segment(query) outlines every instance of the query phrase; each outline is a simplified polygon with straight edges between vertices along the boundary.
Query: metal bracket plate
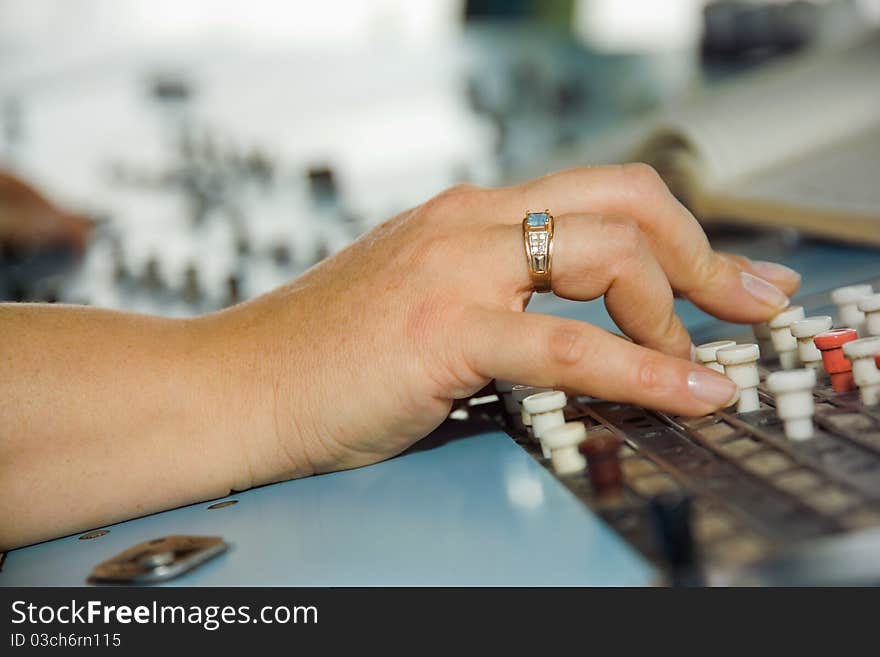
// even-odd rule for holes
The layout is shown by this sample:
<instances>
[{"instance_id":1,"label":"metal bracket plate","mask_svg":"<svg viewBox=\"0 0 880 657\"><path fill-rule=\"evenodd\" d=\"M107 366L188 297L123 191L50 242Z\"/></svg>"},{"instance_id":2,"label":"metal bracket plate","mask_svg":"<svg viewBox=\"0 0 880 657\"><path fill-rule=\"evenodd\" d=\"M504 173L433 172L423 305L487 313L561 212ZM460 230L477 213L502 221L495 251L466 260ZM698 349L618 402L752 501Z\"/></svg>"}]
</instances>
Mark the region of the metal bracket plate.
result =
<instances>
[{"instance_id":1,"label":"metal bracket plate","mask_svg":"<svg viewBox=\"0 0 880 657\"><path fill-rule=\"evenodd\" d=\"M220 537L211 537L172 535L141 543L126 550L112 558L97 565L88 578L88 583L131 584L148 584L166 581L188 572L209 560L225 552L229 545Z\"/></svg>"}]
</instances>

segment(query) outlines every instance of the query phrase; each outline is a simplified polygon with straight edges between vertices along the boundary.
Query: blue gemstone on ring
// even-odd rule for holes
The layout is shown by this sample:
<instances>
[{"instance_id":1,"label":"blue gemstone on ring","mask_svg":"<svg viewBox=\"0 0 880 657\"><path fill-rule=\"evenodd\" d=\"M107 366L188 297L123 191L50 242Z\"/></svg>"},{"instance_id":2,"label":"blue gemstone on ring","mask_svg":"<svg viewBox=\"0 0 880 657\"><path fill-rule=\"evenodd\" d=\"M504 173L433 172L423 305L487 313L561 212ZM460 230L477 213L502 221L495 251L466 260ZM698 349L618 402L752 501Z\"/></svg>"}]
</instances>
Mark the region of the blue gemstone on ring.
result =
<instances>
[{"instance_id":1,"label":"blue gemstone on ring","mask_svg":"<svg viewBox=\"0 0 880 657\"><path fill-rule=\"evenodd\" d=\"M538 228L547 226L549 219L547 212L529 212L527 215L527 222L529 226Z\"/></svg>"}]
</instances>

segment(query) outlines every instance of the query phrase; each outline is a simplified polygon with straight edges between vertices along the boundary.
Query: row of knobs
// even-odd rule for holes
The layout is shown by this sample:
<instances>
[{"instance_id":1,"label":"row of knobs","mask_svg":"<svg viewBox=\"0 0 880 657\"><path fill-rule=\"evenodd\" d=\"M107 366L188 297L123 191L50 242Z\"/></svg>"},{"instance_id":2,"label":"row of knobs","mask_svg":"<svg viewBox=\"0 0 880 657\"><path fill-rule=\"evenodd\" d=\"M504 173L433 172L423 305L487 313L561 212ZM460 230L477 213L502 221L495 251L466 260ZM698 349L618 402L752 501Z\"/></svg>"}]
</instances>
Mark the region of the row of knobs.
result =
<instances>
[{"instance_id":1,"label":"row of knobs","mask_svg":"<svg viewBox=\"0 0 880 657\"><path fill-rule=\"evenodd\" d=\"M870 286L852 286L835 290L831 297L840 309L841 323L848 324L848 328L832 329L833 321L830 316L806 317L802 306L789 307L763 325L756 326L756 337L767 340L779 356L783 370L769 374L766 384L775 397L777 413L784 423L786 435L793 440L809 439L813 434L814 402L812 392L820 375L827 371L835 391L844 392L859 387L862 402L867 405L880 404L880 294L874 294ZM622 492L623 478L620 460L621 438L608 431L588 433L583 422L566 422L564 414L567 398L564 392L496 380L496 388L509 415L517 419L532 438L539 442L544 456L559 476L577 475L587 469L593 489L600 499L615 498ZM648 505L660 546L667 559L675 584L700 584L691 519L692 497L686 494L657 495ZM697 347L697 359L705 365L730 377L741 388L736 411L746 412L760 409L757 391L760 380L757 366L761 351L758 344L739 345L732 341L718 341Z\"/></svg>"},{"instance_id":2,"label":"row of knobs","mask_svg":"<svg viewBox=\"0 0 880 657\"><path fill-rule=\"evenodd\" d=\"M841 322L849 322L855 326L832 329L833 319L829 316L806 317L802 306L790 306L765 323L755 327L756 338L777 353L782 369L767 376L766 385L775 398L777 414L784 424L786 436L793 440L806 440L814 435L813 418L815 407L813 391L819 378L827 374L834 390L839 393L850 392L858 387L862 403L867 407L880 404L880 294L875 294L869 285L842 287L832 293L832 299L839 306ZM757 390L760 381L758 365L762 349L758 344L737 344L732 341L717 341L697 346L695 358L705 366L725 374L739 386L738 413L760 410ZM868 335L859 338L860 331Z\"/></svg>"},{"instance_id":3,"label":"row of knobs","mask_svg":"<svg viewBox=\"0 0 880 657\"><path fill-rule=\"evenodd\" d=\"M589 465L589 474L596 493L602 495L618 492L622 485L622 473L620 465L619 452L623 442L616 436L608 432L595 432L589 435L583 422L565 422L564 411L568 401L566 394L561 391L516 384L497 380L496 388L509 414L520 421L529 436L540 444L544 457L549 459L557 475L568 475L581 472Z\"/></svg>"}]
</instances>

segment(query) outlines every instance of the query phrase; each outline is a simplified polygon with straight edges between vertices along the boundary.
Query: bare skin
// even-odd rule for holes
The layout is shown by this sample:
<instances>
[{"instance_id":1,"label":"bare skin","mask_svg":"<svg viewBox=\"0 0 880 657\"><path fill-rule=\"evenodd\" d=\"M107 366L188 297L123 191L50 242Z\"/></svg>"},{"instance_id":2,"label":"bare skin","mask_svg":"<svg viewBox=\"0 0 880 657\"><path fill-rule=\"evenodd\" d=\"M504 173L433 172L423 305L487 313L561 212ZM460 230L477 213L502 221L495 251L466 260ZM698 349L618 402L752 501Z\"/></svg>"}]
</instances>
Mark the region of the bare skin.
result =
<instances>
[{"instance_id":1,"label":"bare skin","mask_svg":"<svg viewBox=\"0 0 880 657\"><path fill-rule=\"evenodd\" d=\"M492 190L458 186L383 224L284 287L225 311L189 320L172 320L79 307L0 304L0 503L0 549L7 549L276 481L367 465L396 455L441 424L455 400L470 396L495 378L566 389L682 414L701 415L726 405L737 393L731 381L690 361L691 339L672 309L673 292L730 322L759 322L777 313L798 286L800 276L786 268L713 252L700 227L648 166L629 165L566 171L514 187ZM553 292L578 301L602 297L628 341L582 322L522 312L531 296L520 225L524 210L550 207L556 216Z\"/></svg>"},{"instance_id":2,"label":"bare skin","mask_svg":"<svg viewBox=\"0 0 880 657\"><path fill-rule=\"evenodd\" d=\"M16 177L0 170L0 245L15 251L27 251L50 246L65 247L79 250L83 248L92 224L87 219L65 211L50 202L30 186Z\"/></svg>"}]
</instances>

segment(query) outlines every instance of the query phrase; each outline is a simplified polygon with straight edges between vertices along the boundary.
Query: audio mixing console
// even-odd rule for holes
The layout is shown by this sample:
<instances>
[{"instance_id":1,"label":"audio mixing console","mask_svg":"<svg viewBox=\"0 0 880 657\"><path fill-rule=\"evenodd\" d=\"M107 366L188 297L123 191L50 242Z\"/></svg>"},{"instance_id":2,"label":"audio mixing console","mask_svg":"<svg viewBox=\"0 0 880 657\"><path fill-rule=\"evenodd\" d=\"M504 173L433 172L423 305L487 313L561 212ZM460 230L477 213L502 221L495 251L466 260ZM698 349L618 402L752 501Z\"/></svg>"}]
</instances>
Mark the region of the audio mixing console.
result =
<instances>
[{"instance_id":1,"label":"audio mixing console","mask_svg":"<svg viewBox=\"0 0 880 657\"><path fill-rule=\"evenodd\" d=\"M806 441L788 438L777 408L778 401L767 388L767 374L781 367L777 359L767 358L760 368L759 410L739 413L733 408L702 417L679 417L634 406L573 396L564 408L565 421L583 422L587 430L580 448L591 465L555 476L563 485L678 583L801 583L829 578L836 583L880 584L880 563L871 554L880 544L880 406L863 404L857 391L835 392L826 373L813 390L816 432ZM526 451L553 473L554 469L518 412L510 414L499 402L490 412ZM798 300L819 313L832 312L828 294L816 294ZM607 475L608 466L589 451L605 450L607 458L619 459L617 477ZM811 558L809 572L784 566L822 549L822 558ZM755 339L748 333L720 336L747 343ZM532 390L515 387L507 394L521 397ZM862 560L849 561L855 545ZM765 564L780 561L767 573Z\"/></svg>"}]
</instances>

